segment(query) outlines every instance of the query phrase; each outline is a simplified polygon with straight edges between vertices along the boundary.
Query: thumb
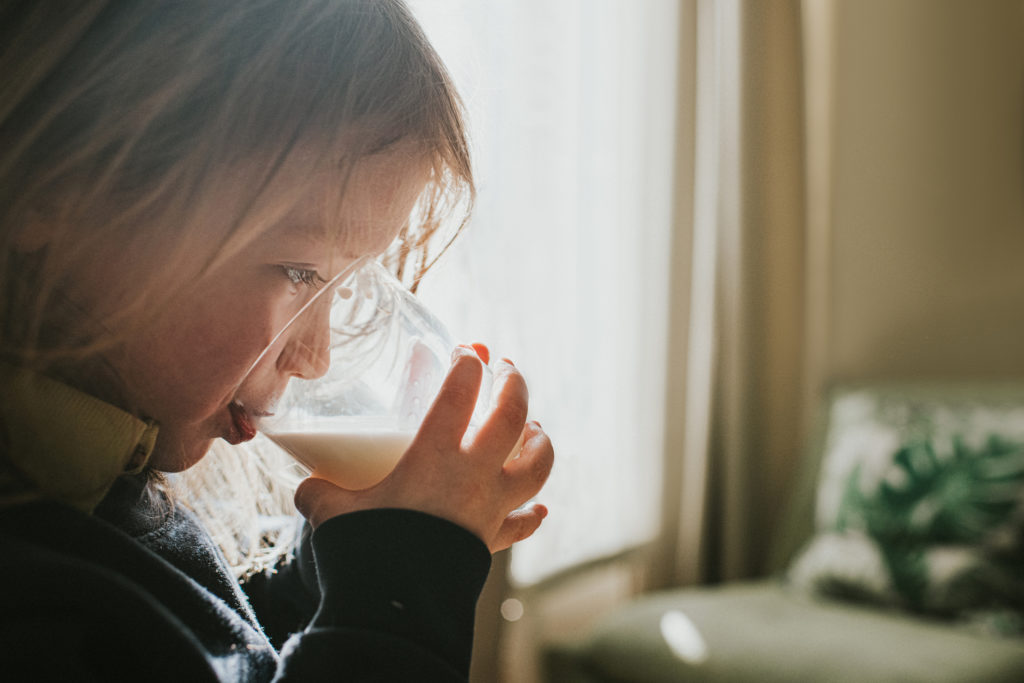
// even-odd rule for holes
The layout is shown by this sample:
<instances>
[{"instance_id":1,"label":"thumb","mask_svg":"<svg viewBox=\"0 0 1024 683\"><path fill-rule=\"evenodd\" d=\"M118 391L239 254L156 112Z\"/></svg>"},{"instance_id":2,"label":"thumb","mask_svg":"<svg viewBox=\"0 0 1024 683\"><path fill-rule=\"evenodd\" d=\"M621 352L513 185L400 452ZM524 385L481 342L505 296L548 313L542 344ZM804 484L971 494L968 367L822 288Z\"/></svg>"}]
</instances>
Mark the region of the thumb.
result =
<instances>
[{"instance_id":1,"label":"thumb","mask_svg":"<svg viewBox=\"0 0 1024 683\"><path fill-rule=\"evenodd\" d=\"M315 528L321 523L332 517L356 510L354 492L344 489L318 477L308 477L299 484L294 495L294 502L297 509L309 522Z\"/></svg>"}]
</instances>

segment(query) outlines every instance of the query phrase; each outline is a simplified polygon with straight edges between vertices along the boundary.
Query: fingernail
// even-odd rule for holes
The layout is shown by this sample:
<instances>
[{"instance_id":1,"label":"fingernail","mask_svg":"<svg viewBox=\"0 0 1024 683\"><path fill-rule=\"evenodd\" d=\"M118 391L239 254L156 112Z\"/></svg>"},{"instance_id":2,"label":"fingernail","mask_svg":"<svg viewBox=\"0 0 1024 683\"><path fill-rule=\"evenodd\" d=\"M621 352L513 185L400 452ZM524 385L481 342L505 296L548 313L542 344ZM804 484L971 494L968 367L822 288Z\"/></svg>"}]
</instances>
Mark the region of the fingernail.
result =
<instances>
[{"instance_id":1,"label":"fingernail","mask_svg":"<svg viewBox=\"0 0 1024 683\"><path fill-rule=\"evenodd\" d=\"M475 342L469 345L485 365L490 361L490 352L488 348L485 344Z\"/></svg>"},{"instance_id":2,"label":"fingernail","mask_svg":"<svg viewBox=\"0 0 1024 683\"><path fill-rule=\"evenodd\" d=\"M467 344L463 343L458 345L458 347L464 349L478 358L486 364L487 363L486 352L486 348L482 353L481 349L477 348L477 345L471 344Z\"/></svg>"},{"instance_id":3,"label":"fingernail","mask_svg":"<svg viewBox=\"0 0 1024 683\"><path fill-rule=\"evenodd\" d=\"M515 367L515 365L512 360L511 360L506 357L504 357L500 360L505 363L506 363L511 366Z\"/></svg>"}]
</instances>

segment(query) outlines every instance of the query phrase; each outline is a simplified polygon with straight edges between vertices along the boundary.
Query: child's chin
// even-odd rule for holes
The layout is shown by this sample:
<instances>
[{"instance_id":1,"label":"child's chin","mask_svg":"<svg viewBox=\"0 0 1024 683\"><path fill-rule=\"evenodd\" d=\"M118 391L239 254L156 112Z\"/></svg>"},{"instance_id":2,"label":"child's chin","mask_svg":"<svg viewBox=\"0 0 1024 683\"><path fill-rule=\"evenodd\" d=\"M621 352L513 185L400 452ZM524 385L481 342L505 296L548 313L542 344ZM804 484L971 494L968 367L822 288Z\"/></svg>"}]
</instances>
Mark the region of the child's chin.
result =
<instances>
[{"instance_id":1,"label":"child's chin","mask_svg":"<svg viewBox=\"0 0 1024 683\"><path fill-rule=\"evenodd\" d=\"M200 461L208 453L214 439L194 440L184 441L180 440L161 443L159 437L149 461L150 466L157 471L168 473L180 472L191 467Z\"/></svg>"}]
</instances>

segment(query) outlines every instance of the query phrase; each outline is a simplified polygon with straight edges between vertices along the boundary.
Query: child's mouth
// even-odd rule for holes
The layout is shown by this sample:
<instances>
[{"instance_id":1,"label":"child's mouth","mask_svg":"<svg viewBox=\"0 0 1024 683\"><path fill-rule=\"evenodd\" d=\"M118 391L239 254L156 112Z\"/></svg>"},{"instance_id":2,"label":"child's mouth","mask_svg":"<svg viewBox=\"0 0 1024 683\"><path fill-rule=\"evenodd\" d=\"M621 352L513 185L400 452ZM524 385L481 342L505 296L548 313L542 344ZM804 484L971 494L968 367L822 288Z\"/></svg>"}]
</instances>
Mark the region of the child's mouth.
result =
<instances>
[{"instance_id":1,"label":"child's mouth","mask_svg":"<svg viewBox=\"0 0 1024 683\"><path fill-rule=\"evenodd\" d=\"M228 406L232 419L232 430L230 435L225 439L231 444L236 445L250 440L254 438L257 432L250 417L242 405L233 401Z\"/></svg>"}]
</instances>

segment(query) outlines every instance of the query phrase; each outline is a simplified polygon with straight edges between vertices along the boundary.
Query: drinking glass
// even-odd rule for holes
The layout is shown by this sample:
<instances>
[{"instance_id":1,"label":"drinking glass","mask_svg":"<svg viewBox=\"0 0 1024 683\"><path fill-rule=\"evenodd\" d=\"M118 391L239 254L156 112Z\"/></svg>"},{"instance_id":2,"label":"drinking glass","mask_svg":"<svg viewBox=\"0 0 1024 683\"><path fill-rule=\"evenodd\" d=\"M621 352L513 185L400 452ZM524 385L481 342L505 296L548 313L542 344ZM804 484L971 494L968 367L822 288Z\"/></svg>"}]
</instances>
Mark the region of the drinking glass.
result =
<instances>
[{"instance_id":1,"label":"drinking glass","mask_svg":"<svg viewBox=\"0 0 1024 683\"><path fill-rule=\"evenodd\" d=\"M260 430L315 475L352 491L371 487L389 474L411 442L446 375L455 344L444 324L376 260L367 258L356 262L319 296L330 296L330 366L323 375L314 379L292 378L272 414L262 419ZM470 428L478 427L488 412L492 377L487 365ZM289 325L301 324L302 312Z\"/></svg>"}]
</instances>

